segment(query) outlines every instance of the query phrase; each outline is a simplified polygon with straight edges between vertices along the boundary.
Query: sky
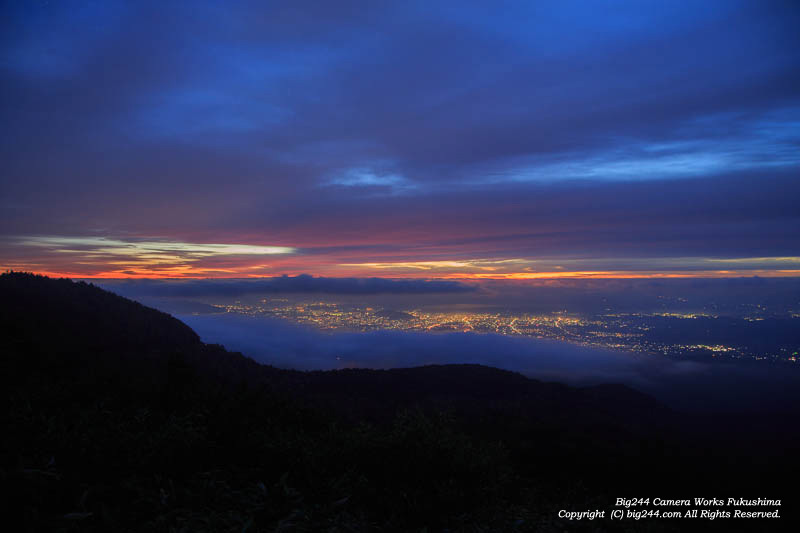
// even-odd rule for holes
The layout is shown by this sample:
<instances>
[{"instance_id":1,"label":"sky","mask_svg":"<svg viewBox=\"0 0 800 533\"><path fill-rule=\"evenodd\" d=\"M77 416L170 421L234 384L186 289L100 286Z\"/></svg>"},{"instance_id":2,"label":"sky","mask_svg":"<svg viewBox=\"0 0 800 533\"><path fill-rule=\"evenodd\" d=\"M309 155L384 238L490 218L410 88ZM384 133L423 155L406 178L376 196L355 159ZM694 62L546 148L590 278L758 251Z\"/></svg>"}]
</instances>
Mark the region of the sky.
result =
<instances>
[{"instance_id":1,"label":"sky","mask_svg":"<svg viewBox=\"0 0 800 533\"><path fill-rule=\"evenodd\" d=\"M20 0L0 3L0 268L85 278L241 278L309 274L331 278L419 278L448 280L799 276L800 268L800 3L773 0L480 2L244 2L52 1Z\"/></svg>"}]
</instances>

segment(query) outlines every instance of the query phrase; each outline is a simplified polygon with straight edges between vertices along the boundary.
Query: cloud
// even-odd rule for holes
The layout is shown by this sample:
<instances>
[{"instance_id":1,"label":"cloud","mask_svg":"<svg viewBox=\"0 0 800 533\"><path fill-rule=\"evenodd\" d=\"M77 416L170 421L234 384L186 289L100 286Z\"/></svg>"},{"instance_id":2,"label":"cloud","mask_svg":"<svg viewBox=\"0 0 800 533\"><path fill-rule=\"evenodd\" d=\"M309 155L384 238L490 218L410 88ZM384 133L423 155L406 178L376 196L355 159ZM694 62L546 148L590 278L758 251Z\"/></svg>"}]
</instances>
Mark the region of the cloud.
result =
<instances>
[{"instance_id":1,"label":"cloud","mask_svg":"<svg viewBox=\"0 0 800 533\"><path fill-rule=\"evenodd\" d=\"M62 268L68 272L90 268L90 273L102 277L124 276L177 277L218 273L236 273L229 268L208 267L214 261L228 261L234 264L255 257L295 254L297 250L292 247L237 244L196 243L165 240L129 239L125 240L100 237L27 236L10 238L11 244L23 249L35 249L34 254L59 257ZM92 266L96 272L91 272Z\"/></svg>"},{"instance_id":2,"label":"cloud","mask_svg":"<svg viewBox=\"0 0 800 533\"><path fill-rule=\"evenodd\" d=\"M316 277L306 274L295 276L285 276L249 280L235 279L213 280L172 280L168 281L142 280L111 281L100 283L104 288L128 297L137 298L142 296L163 298L224 297L236 297L251 294L299 294L310 293L352 295L401 294L401 295L466 293L476 291L475 287L454 281L396 280L381 278L334 278Z\"/></svg>"},{"instance_id":3,"label":"cloud","mask_svg":"<svg viewBox=\"0 0 800 533\"><path fill-rule=\"evenodd\" d=\"M511 2L501 10L469 3L294 2L198 2L191 5L149 1L4 5L0 25L0 121L8 133L1 144L0 232L4 235L102 236L115 241L134 236L190 243L283 243L306 250L361 245L398 249L394 257L334 257L329 264L588 256L748 257L797 256L799 213L796 203L800 78L797 74L800 10L791 3L710 1L691 5L587 2ZM59 253L32 256L16 247L0 251L2 265L55 270ZM286 271L266 269L261 274L312 272L308 262ZM221 262L208 267L224 275L231 265Z\"/></svg>"},{"instance_id":4,"label":"cloud","mask_svg":"<svg viewBox=\"0 0 800 533\"><path fill-rule=\"evenodd\" d=\"M294 253L294 249L289 247L240 244L211 244L164 241L129 240L125 241L99 237L93 238L75 237L33 236L19 239L23 245L53 248L62 253L78 252L86 254L124 255L131 256L135 258L169 253L174 254L182 254L188 257L205 257L221 255L268 255Z\"/></svg>"},{"instance_id":5,"label":"cloud","mask_svg":"<svg viewBox=\"0 0 800 533\"><path fill-rule=\"evenodd\" d=\"M707 364L673 360L658 356L639 355L588 348L570 344L536 339L486 334L448 333L432 334L383 331L367 333L326 333L276 320L231 314L178 315L207 342L223 344L227 349L239 351L263 364L304 370L358 367L373 368L394 368L436 364L480 364L516 371L533 378L582 386L609 383L621 383L655 396L661 401L677 409L707 412L775 412L796 406L800 396L800 374L765 365L746 365Z\"/></svg>"},{"instance_id":6,"label":"cloud","mask_svg":"<svg viewBox=\"0 0 800 533\"><path fill-rule=\"evenodd\" d=\"M544 340L488 334L444 333L437 334L384 331L365 333L327 333L277 320L226 313L179 316L182 320L199 333L204 341L224 344L229 349L240 351L263 363L287 368L310 369L329 369L353 367L383 368L410 367L428 364L475 363L514 370L543 379L583 384L596 383L645 381L647 365L643 358L615 352Z\"/></svg>"}]
</instances>

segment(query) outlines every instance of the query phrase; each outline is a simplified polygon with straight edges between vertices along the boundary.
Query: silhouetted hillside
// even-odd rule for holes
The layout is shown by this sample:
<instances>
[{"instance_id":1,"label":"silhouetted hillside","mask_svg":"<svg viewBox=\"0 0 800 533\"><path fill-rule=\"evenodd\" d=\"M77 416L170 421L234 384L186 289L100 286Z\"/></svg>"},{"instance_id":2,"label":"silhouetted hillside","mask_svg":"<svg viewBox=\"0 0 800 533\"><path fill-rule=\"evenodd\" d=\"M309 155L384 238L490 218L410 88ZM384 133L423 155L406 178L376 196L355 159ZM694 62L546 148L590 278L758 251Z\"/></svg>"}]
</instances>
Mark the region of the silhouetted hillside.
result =
<instances>
[{"instance_id":1,"label":"silhouetted hillside","mask_svg":"<svg viewBox=\"0 0 800 533\"><path fill-rule=\"evenodd\" d=\"M115 295L90 284L63 279L55 280L44 277L18 273L7 273L1 277L3 302L0 315L8 334L27 341L58 342L64 346L101 349L168 350L193 348L200 343L198 336L187 326L169 315Z\"/></svg>"},{"instance_id":2,"label":"silhouetted hillside","mask_svg":"<svg viewBox=\"0 0 800 533\"><path fill-rule=\"evenodd\" d=\"M2 352L2 481L12 489L11 506L27 531L372 531L379 530L524 531L672 529L669 521L568 523L557 518L557 510L612 509L617 496L782 496L779 489L788 467L796 466L792 441L774 440L759 454L735 437L746 427L721 434L698 430L696 421L683 420L647 396L622 386L611 385L580 389L528 379L516 373L474 365L430 366L410 369L303 372L276 369L201 341L191 329L172 317L87 284L17 273L0 275L0 348Z\"/></svg>"}]
</instances>

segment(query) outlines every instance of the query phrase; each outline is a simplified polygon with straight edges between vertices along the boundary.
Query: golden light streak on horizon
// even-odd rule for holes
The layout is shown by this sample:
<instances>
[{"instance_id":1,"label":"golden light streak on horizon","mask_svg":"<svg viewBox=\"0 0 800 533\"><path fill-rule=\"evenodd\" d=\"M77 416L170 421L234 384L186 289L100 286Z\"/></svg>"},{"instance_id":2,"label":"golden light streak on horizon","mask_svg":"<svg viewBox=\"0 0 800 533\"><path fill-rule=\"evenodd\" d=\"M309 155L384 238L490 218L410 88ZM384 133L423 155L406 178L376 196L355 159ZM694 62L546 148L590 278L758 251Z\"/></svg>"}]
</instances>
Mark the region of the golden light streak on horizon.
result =
<instances>
[{"instance_id":1,"label":"golden light streak on horizon","mask_svg":"<svg viewBox=\"0 0 800 533\"><path fill-rule=\"evenodd\" d=\"M434 279L470 281L495 280L623 279L769 277L800 277L800 256L736 258L682 257L545 257L532 258L470 257L441 258L420 255L419 262L407 257L399 257L400 261L373 261L359 263L342 261L343 257L290 247L241 244L207 244L155 239L129 240L101 237L67 237L36 236L15 238L11 241L33 253L0 264L0 268L36 272L54 276L93 279L156 279L261 278L312 273L323 277L381 277L399 279Z\"/></svg>"},{"instance_id":2,"label":"golden light streak on horizon","mask_svg":"<svg viewBox=\"0 0 800 533\"><path fill-rule=\"evenodd\" d=\"M758 277L770 278L793 277L800 277L800 270L735 270L659 272L614 271L537 272L491 273L452 273L433 276L417 276L406 274L393 274L385 277L389 279L415 279L465 281L526 281L572 279L675 279L712 278L716 279ZM131 269L93 273L84 273L72 271L56 271L27 269L18 264L13 270L26 271L51 277L61 277L81 279L240 279L247 278L252 279L277 277L284 275L293 276L309 273L305 271L277 272L268 276L248 274L237 270L209 269L197 269L176 267L159 269L158 271ZM326 277L370 277L366 272L353 272L343 276L323 276Z\"/></svg>"},{"instance_id":3,"label":"golden light streak on horizon","mask_svg":"<svg viewBox=\"0 0 800 533\"><path fill-rule=\"evenodd\" d=\"M539 272L535 273L527 272L482 274L478 273L458 274L451 274L438 277L437 279L464 280L535 280L558 279L657 279L700 278L715 278L768 277L800 277L800 270L718 270L714 271L682 271L660 272L612 271Z\"/></svg>"}]
</instances>

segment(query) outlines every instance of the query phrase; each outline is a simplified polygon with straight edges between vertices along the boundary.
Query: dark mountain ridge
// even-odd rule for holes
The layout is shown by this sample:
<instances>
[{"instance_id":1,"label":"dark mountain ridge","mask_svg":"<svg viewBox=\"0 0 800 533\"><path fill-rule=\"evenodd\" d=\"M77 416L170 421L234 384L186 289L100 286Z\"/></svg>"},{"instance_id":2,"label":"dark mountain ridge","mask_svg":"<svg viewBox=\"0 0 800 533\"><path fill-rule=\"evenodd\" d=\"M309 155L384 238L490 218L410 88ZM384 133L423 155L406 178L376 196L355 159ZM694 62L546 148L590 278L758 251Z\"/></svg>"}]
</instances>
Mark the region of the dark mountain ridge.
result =
<instances>
[{"instance_id":1,"label":"dark mountain ridge","mask_svg":"<svg viewBox=\"0 0 800 533\"><path fill-rule=\"evenodd\" d=\"M435 365L408 369L304 372L272 368L216 345L203 344L192 330L173 317L88 284L18 273L0 275L0 342L4 393L2 479L15 489L12 504L22 515L26 530L220 531L329 530L562 530L566 525L556 517L557 509L612 508L616 496L653 490L690 492L748 490L733 495L774 492L790 462L788 441L775 441L767 454L755 455L732 439L736 433L708 436L649 397L622 385L576 388L533 380L512 372L476 365ZM602 529L640 529L642 522L602 522ZM670 529L669 522L648 522L649 529Z\"/></svg>"},{"instance_id":2,"label":"dark mountain ridge","mask_svg":"<svg viewBox=\"0 0 800 533\"><path fill-rule=\"evenodd\" d=\"M393 407L416 402L434 401L438 398L456 398L460 401L489 402L520 398L591 410L608 411L623 405L636 410L660 409L652 398L622 385L608 385L578 388L531 379L514 372L478 365L430 365L422 367L383 370L349 369L334 371L292 371L259 364L239 353L228 352L220 346L202 343L194 331L172 316L86 283L18 273L0 275L0 294L4 303L0 311L5 343L20 343L29 347L58 345L58 351L78 351L103 358L113 356L119 359L132 359L131 364L142 364L142 356L151 356L162 361L177 357L207 378L232 384L263 385L286 390L302 389L305 393L327 397L356 398L373 402L386 402Z\"/></svg>"}]
</instances>

